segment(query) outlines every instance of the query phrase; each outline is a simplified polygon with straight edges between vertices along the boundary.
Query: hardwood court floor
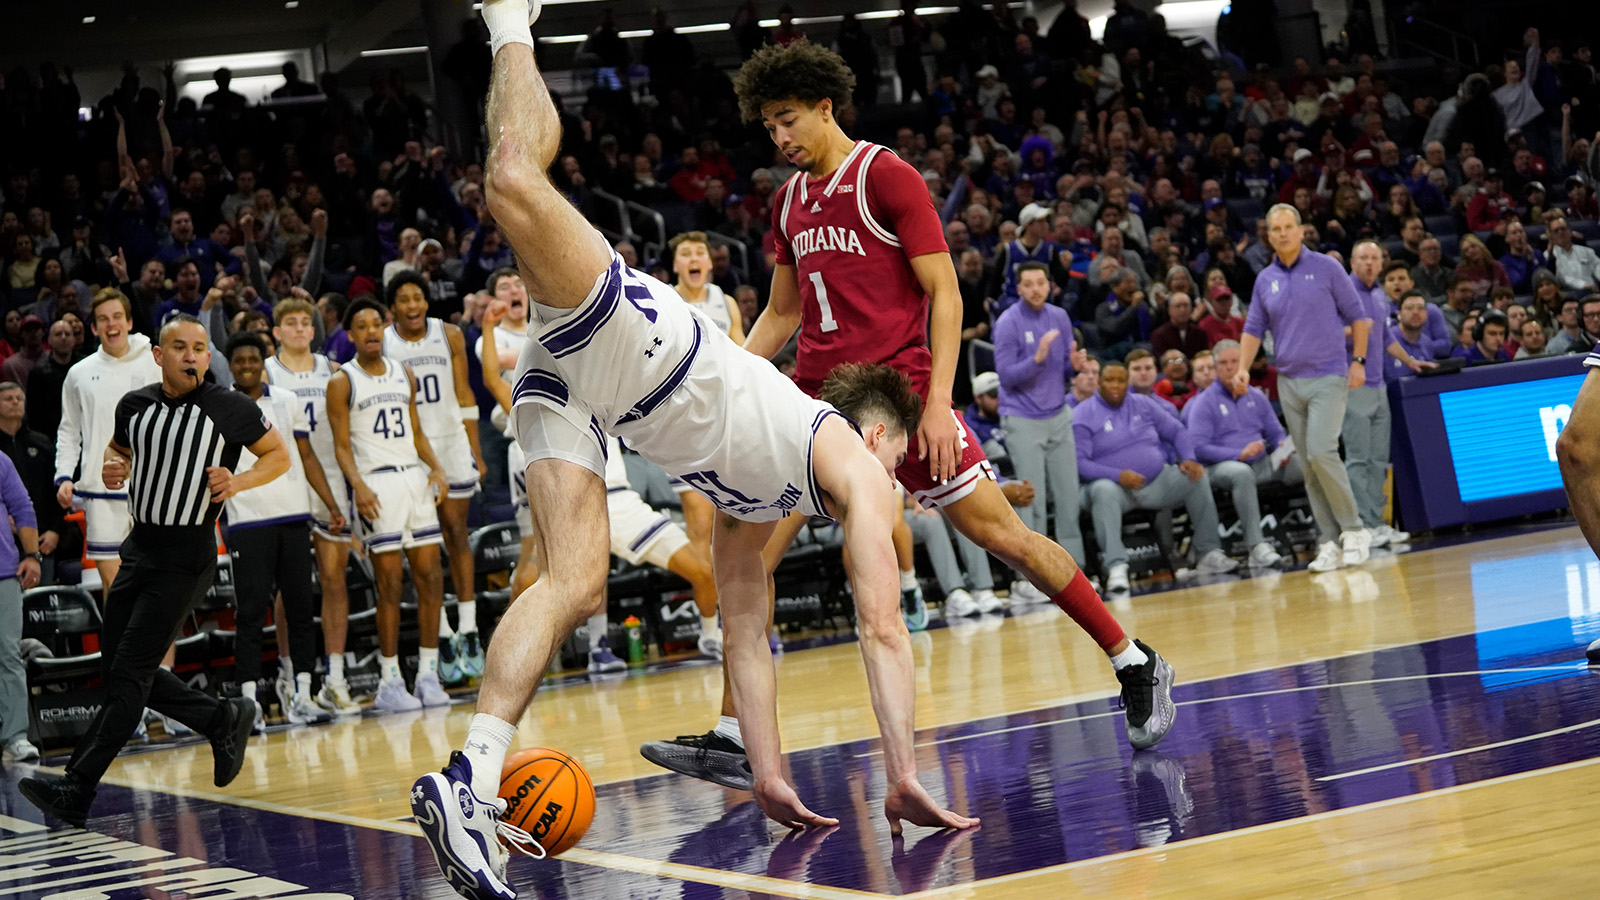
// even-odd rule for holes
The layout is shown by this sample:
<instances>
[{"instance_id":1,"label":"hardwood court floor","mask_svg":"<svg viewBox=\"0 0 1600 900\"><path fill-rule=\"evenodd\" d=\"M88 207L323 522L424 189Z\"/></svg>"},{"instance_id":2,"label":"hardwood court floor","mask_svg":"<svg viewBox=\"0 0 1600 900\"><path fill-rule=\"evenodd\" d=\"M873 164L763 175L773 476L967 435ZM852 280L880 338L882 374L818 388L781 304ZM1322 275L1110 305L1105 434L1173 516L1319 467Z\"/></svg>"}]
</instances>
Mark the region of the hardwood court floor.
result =
<instances>
[{"instance_id":1,"label":"hardwood court floor","mask_svg":"<svg viewBox=\"0 0 1600 900\"><path fill-rule=\"evenodd\" d=\"M1580 836L1600 809L1600 678L1581 664L1583 646L1600 635L1600 566L1574 529L1561 527L1377 557L1361 568L1317 576L1299 571L1141 595L1113 607L1127 630L1163 652L1178 669L1179 724L1156 751L1132 755L1123 738L1110 667L1082 633L1052 606L915 635L920 768L932 794L985 820L975 832L949 835L910 828L905 841L890 841L880 817L882 774L862 666L853 641L785 654L779 665L780 712L792 778L813 809L842 819L830 832L789 836L765 823L746 795L660 772L637 755L639 742L709 728L721 680L714 665L543 690L519 732L519 743L555 745L580 758L600 785L599 815L580 847L556 862L513 861L512 878L527 897L849 897L895 895L1003 900L1068 897L1410 897L1422 892L1469 897L1580 896L1597 883L1600 859ZM210 788L211 752L202 744L124 756L113 766L89 830L174 853L165 878L231 866L337 897L452 897L406 817L408 784L463 742L472 704L441 710L274 732L253 740L243 775L226 791ZM15 767L0 777L0 839L0 896L50 897L57 867L78 864L56 881L99 871L82 858L56 856L21 875L18 853L59 849L68 832L31 832L40 817L14 794Z\"/></svg>"}]
</instances>

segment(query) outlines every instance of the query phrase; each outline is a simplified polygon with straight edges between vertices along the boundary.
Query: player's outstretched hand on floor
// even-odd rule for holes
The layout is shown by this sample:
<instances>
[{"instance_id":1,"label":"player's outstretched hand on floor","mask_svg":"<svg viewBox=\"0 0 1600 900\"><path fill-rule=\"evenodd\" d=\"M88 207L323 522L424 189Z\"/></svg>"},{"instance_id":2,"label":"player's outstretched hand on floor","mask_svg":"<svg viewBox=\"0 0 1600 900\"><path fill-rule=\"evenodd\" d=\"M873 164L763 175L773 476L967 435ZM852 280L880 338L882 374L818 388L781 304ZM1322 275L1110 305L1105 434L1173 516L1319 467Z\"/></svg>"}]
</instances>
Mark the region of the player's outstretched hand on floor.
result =
<instances>
[{"instance_id":1,"label":"player's outstretched hand on floor","mask_svg":"<svg viewBox=\"0 0 1600 900\"><path fill-rule=\"evenodd\" d=\"M901 820L914 825L938 828L968 828L980 824L980 818L964 816L942 808L936 803L918 781L913 778L890 788L885 798L884 806L885 816L889 820L891 835L899 835L902 830Z\"/></svg>"},{"instance_id":2,"label":"player's outstretched hand on floor","mask_svg":"<svg viewBox=\"0 0 1600 900\"><path fill-rule=\"evenodd\" d=\"M788 828L794 829L835 826L839 820L814 814L801 802L793 788L783 779L757 782L753 790L757 804L769 818Z\"/></svg>"}]
</instances>

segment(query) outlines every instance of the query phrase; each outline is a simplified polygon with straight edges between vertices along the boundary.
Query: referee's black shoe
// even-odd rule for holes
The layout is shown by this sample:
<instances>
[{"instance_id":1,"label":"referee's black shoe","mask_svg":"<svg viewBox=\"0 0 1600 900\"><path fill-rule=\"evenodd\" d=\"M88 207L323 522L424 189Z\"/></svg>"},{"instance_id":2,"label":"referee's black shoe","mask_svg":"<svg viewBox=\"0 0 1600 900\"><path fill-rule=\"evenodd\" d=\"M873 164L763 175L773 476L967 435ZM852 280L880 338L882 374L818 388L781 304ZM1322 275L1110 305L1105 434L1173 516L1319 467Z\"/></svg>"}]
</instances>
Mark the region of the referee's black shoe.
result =
<instances>
[{"instance_id":1,"label":"referee's black shoe","mask_svg":"<svg viewBox=\"0 0 1600 900\"><path fill-rule=\"evenodd\" d=\"M41 774L19 780L19 790L23 796L41 810L51 816L78 828L85 827L89 810L96 792L84 789L69 777Z\"/></svg>"},{"instance_id":2,"label":"referee's black shoe","mask_svg":"<svg viewBox=\"0 0 1600 900\"><path fill-rule=\"evenodd\" d=\"M225 787L234 780L242 768L247 741L254 723L255 703L250 698L238 697L229 699L222 707L222 722L217 732L211 736L214 759L214 784L218 787Z\"/></svg>"}]
</instances>

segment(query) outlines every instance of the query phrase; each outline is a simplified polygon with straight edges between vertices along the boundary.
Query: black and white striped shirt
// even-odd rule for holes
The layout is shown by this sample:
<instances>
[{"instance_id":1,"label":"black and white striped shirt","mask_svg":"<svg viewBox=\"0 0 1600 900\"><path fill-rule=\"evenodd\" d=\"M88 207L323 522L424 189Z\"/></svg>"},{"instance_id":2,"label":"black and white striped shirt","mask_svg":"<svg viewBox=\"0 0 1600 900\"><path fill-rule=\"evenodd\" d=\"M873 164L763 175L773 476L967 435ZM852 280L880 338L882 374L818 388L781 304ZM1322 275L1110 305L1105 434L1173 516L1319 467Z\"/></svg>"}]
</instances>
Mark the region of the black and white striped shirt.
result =
<instances>
[{"instance_id":1,"label":"black and white striped shirt","mask_svg":"<svg viewBox=\"0 0 1600 900\"><path fill-rule=\"evenodd\" d=\"M237 465L242 448L256 443L272 428L255 402L243 394L207 382L178 398L165 395L159 382L127 393L117 407L113 443L132 450L129 496L132 519L137 524L172 526L210 526L216 521L223 504L211 503L206 468L220 466L233 470Z\"/></svg>"}]
</instances>

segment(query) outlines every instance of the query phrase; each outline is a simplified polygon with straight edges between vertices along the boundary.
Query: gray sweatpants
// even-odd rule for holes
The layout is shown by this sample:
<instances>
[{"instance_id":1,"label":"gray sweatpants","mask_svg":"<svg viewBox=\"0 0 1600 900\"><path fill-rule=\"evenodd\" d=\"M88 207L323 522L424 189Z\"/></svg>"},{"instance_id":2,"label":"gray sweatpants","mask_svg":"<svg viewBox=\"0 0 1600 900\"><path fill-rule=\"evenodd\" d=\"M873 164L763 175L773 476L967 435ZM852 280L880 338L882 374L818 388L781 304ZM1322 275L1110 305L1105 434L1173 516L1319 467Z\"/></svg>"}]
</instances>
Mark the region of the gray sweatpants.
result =
<instances>
[{"instance_id":1,"label":"gray sweatpants","mask_svg":"<svg viewBox=\"0 0 1600 900\"><path fill-rule=\"evenodd\" d=\"M1032 483L1036 491L1034 503L1018 512L1024 522L1039 534L1051 535L1048 509L1052 504L1055 512L1054 539L1078 561L1084 560L1084 548L1080 522L1080 489L1073 430L1073 409L1065 406L1049 419L1034 419L1006 415L1001 421L1006 433L1006 444L1018 478Z\"/></svg>"},{"instance_id":2,"label":"gray sweatpants","mask_svg":"<svg viewBox=\"0 0 1600 900\"><path fill-rule=\"evenodd\" d=\"M1390 460L1391 414L1385 387L1364 387L1349 391L1349 398L1343 420L1343 438L1345 449L1345 464L1350 485L1362 524L1370 529L1385 524L1383 513L1383 492Z\"/></svg>"},{"instance_id":3,"label":"gray sweatpants","mask_svg":"<svg viewBox=\"0 0 1600 900\"><path fill-rule=\"evenodd\" d=\"M1299 484L1303 479L1298 454L1291 455L1282 468L1274 469L1269 460L1271 454L1265 454L1250 464L1239 460L1227 460L1213 464L1207 468L1209 479L1217 490L1228 490L1242 525L1246 546L1252 549L1264 540L1262 529L1257 485L1275 482L1286 484Z\"/></svg>"},{"instance_id":4,"label":"gray sweatpants","mask_svg":"<svg viewBox=\"0 0 1600 900\"><path fill-rule=\"evenodd\" d=\"M1103 563L1107 569L1127 562L1127 551L1122 539L1122 521L1124 513L1137 509L1156 510L1184 506L1188 512L1194 534L1193 545L1199 557L1221 547L1218 516L1208 476L1193 483L1176 465L1165 465L1157 477L1134 492L1109 479L1098 479L1090 483L1087 490L1095 534L1103 553Z\"/></svg>"},{"instance_id":5,"label":"gray sweatpants","mask_svg":"<svg viewBox=\"0 0 1600 900\"><path fill-rule=\"evenodd\" d=\"M1341 532L1361 529L1362 523L1346 470L1338 455L1338 443L1350 393L1345 375L1332 375L1310 378L1279 377L1278 384L1280 401L1290 435L1301 458L1308 498L1319 533L1319 543L1338 541Z\"/></svg>"},{"instance_id":6,"label":"gray sweatpants","mask_svg":"<svg viewBox=\"0 0 1600 900\"><path fill-rule=\"evenodd\" d=\"M924 545L941 590L947 596L956 589L992 590L994 585L986 552L964 536L955 532L955 543L960 547L961 565L957 561L955 549L952 544L952 531L942 513L927 515L908 510L903 514L912 531L914 542Z\"/></svg>"},{"instance_id":7,"label":"gray sweatpants","mask_svg":"<svg viewBox=\"0 0 1600 900\"><path fill-rule=\"evenodd\" d=\"M21 657L20 644L22 636L23 614L22 590L17 577L7 577L0 581L0 747L26 735L29 722L26 666Z\"/></svg>"}]
</instances>

